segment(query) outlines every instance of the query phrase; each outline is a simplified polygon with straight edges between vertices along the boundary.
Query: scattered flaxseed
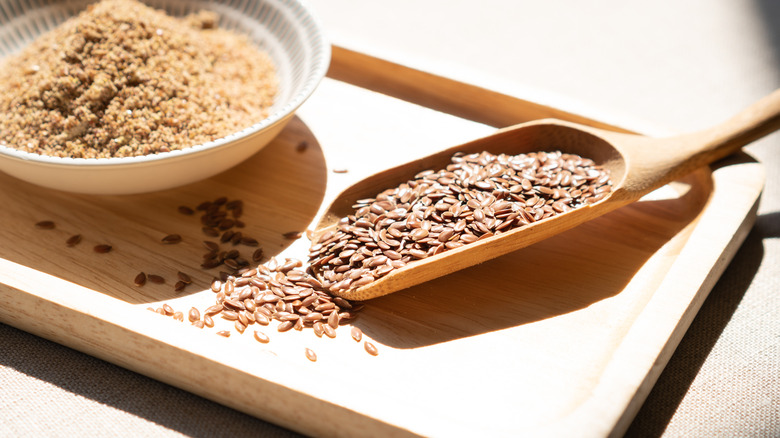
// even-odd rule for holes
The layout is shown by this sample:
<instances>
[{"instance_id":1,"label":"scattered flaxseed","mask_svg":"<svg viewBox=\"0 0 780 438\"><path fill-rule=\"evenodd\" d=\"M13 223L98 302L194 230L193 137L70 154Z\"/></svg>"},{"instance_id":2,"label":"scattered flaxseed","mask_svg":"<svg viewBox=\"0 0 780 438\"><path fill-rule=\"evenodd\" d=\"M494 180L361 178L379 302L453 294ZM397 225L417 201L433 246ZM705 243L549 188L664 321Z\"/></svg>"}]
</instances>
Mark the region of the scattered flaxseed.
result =
<instances>
[{"instance_id":1,"label":"scattered flaxseed","mask_svg":"<svg viewBox=\"0 0 780 438\"><path fill-rule=\"evenodd\" d=\"M192 284L193 281L189 275L183 272L179 271L178 273L177 271L177 276L182 283L189 285L187 284Z\"/></svg>"},{"instance_id":2,"label":"scattered flaxseed","mask_svg":"<svg viewBox=\"0 0 780 438\"><path fill-rule=\"evenodd\" d=\"M156 274L149 274L148 273L147 278L150 282L157 284L163 284L165 283L165 279L161 276Z\"/></svg>"},{"instance_id":3,"label":"scattered flaxseed","mask_svg":"<svg viewBox=\"0 0 780 438\"><path fill-rule=\"evenodd\" d=\"M263 258L264 253L263 248L258 248L253 252L252 256L252 260L257 263L258 262L260 262Z\"/></svg>"},{"instance_id":4,"label":"scattered flaxseed","mask_svg":"<svg viewBox=\"0 0 780 438\"><path fill-rule=\"evenodd\" d=\"M174 285L174 291L176 292L180 292L184 290L186 287L187 285L188 284L182 281L177 281Z\"/></svg>"},{"instance_id":5,"label":"scattered flaxseed","mask_svg":"<svg viewBox=\"0 0 780 438\"><path fill-rule=\"evenodd\" d=\"M268 336L264 333L258 330L254 330L254 337L258 342L263 343L268 343L270 340Z\"/></svg>"},{"instance_id":6,"label":"scattered flaxseed","mask_svg":"<svg viewBox=\"0 0 780 438\"><path fill-rule=\"evenodd\" d=\"M296 150L298 153L302 153L306 151L308 147L308 142L304 140L301 140L296 146Z\"/></svg>"},{"instance_id":7,"label":"scattered flaxseed","mask_svg":"<svg viewBox=\"0 0 780 438\"><path fill-rule=\"evenodd\" d=\"M70 237L66 240L66 246L71 247L75 246L81 242L82 238L81 234L77 234Z\"/></svg>"},{"instance_id":8,"label":"scattered flaxseed","mask_svg":"<svg viewBox=\"0 0 780 438\"><path fill-rule=\"evenodd\" d=\"M365 340L364 344L364 348L366 352L373 356L377 356L378 355L378 351L375 345Z\"/></svg>"},{"instance_id":9,"label":"scattered flaxseed","mask_svg":"<svg viewBox=\"0 0 780 438\"><path fill-rule=\"evenodd\" d=\"M192 215L195 213L193 209L187 206L179 206L178 209L179 213L186 215Z\"/></svg>"},{"instance_id":10,"label":"scattered flaxseed","mask_svg":"<svg viewBox=\"0 0 780 438\"><path fill-rule=\"evenodd\" d=\"M41 221L36 223L34 227L41 229L54 229L56 225L53 221L45 220L47 221Z\"/></svg>"},{"instance_id":11,"label":"scattered flaxseed","mask_svg":"<svg viewBox=\"0 0 780 438\"><path fill-rule=\"evenodd\" d=\"M161 241L164 244L175 244L179 243L183 240L182 239L181 235L177 234L171 234L162 238Z\"/></svg>"},{"instance_id":12,"label":"scattered flaxseed","mask_svg":"<svg viewBox=\"0 0 780 438\"><path fill-rule=\"evenodd\" d=\"M356 342L360 342L362 339L362 331L357 327L353 327L351 330L351 336Z\"/></svg>"},{"instance_id":13,"label":"scattered flaxseed","mask_svg":"<svg viewBox=\"0 0 780 438\"><path fill-rule=\"evenodd\" d=\"M101 244L94 246L93 249L96 253L99 253L104 254L109 252L113 249L111 245L105 244Z\"/></svg>"},{"instance_id":14,"label":"scattered flaxseed","mask_svg":"<svg viewBox=\"0 0 780 438\"><path fill-rule=\"evenodd\" d=\"M306 358L312 362L316 362L317 361L317 357L316 353L312 350L308 348L305 348L305 354Z\"/></svg>"},{"instance_id":15,"label":"scattered flaxseed","mask_svg":"<svg viewBox=\"0 0 780 438\"><path fill-rule=\"evenodd\" d=\"M335 168L331 171L333 171L333 173L342 174L348 173L348 169L344 168Z\"/></svg>"},{"instance_id":16,"label":"scattered flaxseed","mask_svg":"<svg viewBox=\"0 0 780 438\"><path fill-rule=\"evenodd\" d=\"M299 238L302 236L302 232L298 231L291 231L283 234L283 237L290 240L294 240Z\"/></svg>"},{"instance_id":17,"label":"scattered flaxseed","mask_svg":"<svg viewBox=\"0 0 780 438\"><path fill-rule=\"evenodd\" d=\"M134 284L139 287L145 285L147 280L147 276L144 272L140 272L135 278L134 280Z\"/></svg>"}]
</instances>

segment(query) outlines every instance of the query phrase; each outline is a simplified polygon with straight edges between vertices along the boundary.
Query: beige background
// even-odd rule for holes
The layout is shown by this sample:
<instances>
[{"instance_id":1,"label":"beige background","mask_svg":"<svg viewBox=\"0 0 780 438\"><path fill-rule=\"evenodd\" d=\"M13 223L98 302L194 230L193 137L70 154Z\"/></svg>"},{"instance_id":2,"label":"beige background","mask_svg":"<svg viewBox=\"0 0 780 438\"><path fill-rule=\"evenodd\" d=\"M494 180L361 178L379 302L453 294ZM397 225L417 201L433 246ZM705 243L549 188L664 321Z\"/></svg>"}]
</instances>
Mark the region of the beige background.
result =
<instances>
[{"instance_id":1,"label":"beige background","mask_svg":"<svg viewBox=\"0 0 780 438\"><path fill-rule=\"evenodd\" d=\"M570 108L657 133L689 131L715 123L780 86L780 3L770 0L658 0L649 2L610 0L582 2L571 0L541 2L523 1L397 0L392 2L331 0L311 1L335 42L414 60L418 64L447 65L458 78L480 77L503 87L525 90L534 97L567 100ZM702 308L628 432L628 436L780 436L780 143L776 134L746 149L766 166L767 185L755 227ZM0 327L0 436L38 435L193 436L290 436L294 434L203 399L4 325ZM72 368L84 371L74 378Z\"/></svg>"}]
</instances>

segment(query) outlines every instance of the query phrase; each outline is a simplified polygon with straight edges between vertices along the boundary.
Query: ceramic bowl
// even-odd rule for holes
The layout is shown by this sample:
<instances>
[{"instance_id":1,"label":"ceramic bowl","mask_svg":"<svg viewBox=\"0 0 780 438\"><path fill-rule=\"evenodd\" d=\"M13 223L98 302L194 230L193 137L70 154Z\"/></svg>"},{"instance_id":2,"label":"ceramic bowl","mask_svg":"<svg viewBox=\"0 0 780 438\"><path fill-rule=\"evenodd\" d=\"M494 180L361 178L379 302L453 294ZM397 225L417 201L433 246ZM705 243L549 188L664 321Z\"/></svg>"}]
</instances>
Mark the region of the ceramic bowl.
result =
<instances>
[{"instance_id":1,"label":"ceramic bowl","mask_svg":"<svg viewBox=\"0 0 780 438\"><path fill-rule=\"evenodd\" d=\"M172 188L205 179L233 167L256 153L278 135L297 109L312 93L325 75L330 61L330 47L324 36L320 22L311 12L308 6L299 0L212 0L208 1L174 0L144 0L145 4L174 16L183 16L199 10L212 10L220 15L219 27L245 34L272 58L276 66L279 91L268 117L243 130L214 141L175 151L136 157L112 158L60 158L31 153L0 145L0 170L15 177L40 186L71 192L91 194L128 194L149 192ZM42 2L35 0L0 0L0 59L19 50L40 35L80 12L91 2L87 0L68 0L57 2Z\"/></svg>"}]
</instances>

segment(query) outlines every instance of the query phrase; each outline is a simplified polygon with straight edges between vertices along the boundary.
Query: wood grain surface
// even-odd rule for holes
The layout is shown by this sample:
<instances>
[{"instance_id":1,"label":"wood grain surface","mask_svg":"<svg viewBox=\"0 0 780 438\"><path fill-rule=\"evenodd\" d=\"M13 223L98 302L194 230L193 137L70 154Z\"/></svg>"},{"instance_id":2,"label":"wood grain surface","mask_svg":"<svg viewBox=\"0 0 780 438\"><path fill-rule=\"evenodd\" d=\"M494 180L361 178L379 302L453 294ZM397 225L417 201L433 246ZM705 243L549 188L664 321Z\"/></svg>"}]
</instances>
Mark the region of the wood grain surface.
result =
<instances>
[{"instance_id":1,"label":"wood grain surface","mask_svg":"<svg viewBox=\"0 0 780 438\"><path fill-rule=\"evenodd\" d=\"M377 171L492 132L494 128L328 78L276 140L244 164L207 180L178 189L146 195L114 197L81 196L40 189L3 175L0 216L0 320L288 428L312 435L376 436L551 435L603 436L624 431L715 281L748 232L763 183L762 167L743 154L663 187L635 203L545 241L460 272L370 302L354 324L379 348L379 356L370 356L349 335L349 326L339 328L337 339L317 338L311 331L279 333L267 328L271 342L263 346L251 338L251 331L225 339L213 333L229 323L220 319L218 328L201 330L145 310L167 302L177 310L208 307L215 298L207 286L215 272L200 269L203 237L197 217L180 215L176 208L223 196L245 201L245 233L259 239L268 255L305 257L308 241L285 239L283 233L306 230L329 199L352 182ZM139 271L165 275L168 284L135 287L132 280ZM178 270L192 275L195 283L179 294L172 288ZM336 51L333 67L359 67L348 51ZM170 233L182 234L183 243L164 246L159 239ZM96 254L91 248L100 242L114 246L109 254ZM81 244L69 249L64 241L77 232L83 236ZM35 222L52 219L58 226L52 230L36 229ZM316 363L305 358L305 347L318 353ZM525 103L506 98L519 108Z\"/></svg>"}]
</instances>

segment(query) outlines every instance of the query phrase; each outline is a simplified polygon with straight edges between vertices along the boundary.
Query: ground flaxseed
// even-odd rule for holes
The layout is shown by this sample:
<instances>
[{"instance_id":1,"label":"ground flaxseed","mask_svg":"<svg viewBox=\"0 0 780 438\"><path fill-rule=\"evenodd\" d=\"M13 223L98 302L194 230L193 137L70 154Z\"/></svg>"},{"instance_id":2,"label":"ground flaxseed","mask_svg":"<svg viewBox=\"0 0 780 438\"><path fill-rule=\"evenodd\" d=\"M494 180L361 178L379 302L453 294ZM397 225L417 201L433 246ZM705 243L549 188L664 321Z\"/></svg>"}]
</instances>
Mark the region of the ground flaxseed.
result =
<instances>
[{"instance_id":1,"label":"ground flaxseed","mask_svg":"<svg viewBox=\"0 0 780 438\"><path fill-rule=\"evenodd\" d=\"M0 143L23 151L61 157L92 158L137 156L180 149L211 141L248 127L266 117L277 87L273 64L268 56L257 49L244 37L215 27L218 18L215 13L203 12L181 19L173 18L133 0L104 0L42 36L21 52L5 60L0 69Z\"/></svg>"}]
</instances>

